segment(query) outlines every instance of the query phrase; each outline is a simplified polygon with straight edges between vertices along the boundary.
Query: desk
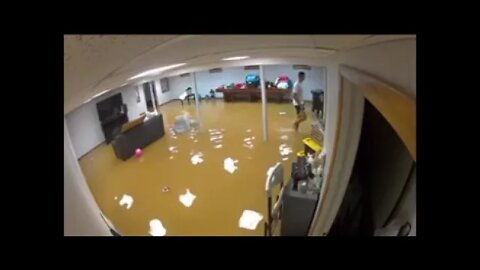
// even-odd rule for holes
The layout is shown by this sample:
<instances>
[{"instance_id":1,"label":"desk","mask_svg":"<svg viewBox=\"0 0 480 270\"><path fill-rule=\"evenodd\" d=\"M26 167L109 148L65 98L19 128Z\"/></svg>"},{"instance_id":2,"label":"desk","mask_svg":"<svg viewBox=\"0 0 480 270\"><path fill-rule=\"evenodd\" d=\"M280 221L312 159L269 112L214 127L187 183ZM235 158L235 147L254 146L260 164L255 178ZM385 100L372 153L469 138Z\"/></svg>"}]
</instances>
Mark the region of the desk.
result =
<instances>
[{"instance_id":1,"label":"desk","mask_svg":"<svg viewBox=\"0 0 480 270\"><path fill-rule=\"evenodd\" d=\"M251 102L261 100L261 88L246 88L242 89L236 88L230 89L216 89L216 92L223 93L223 97L225 102L230 102L240 100L247 100ZM276 88L268 88L266 90L267 100L269 101L273 99L280 103L284 101L291 101L291 90L288 90Z\"/></svg>"},{"instance_id":2,"label":"desk","mask_svg":"<svg viewBox=\"0 0 480 270\"><path fill-rule=\"evenodd\" d=\"M282 199L281 228L281 236L307 236L310 225L314 215L319 196L320 189L314 189L307 193L303 193L294 189L294 179L290 177L290 180L285 187L284 193ZM295 170L296 162L292 162L292 172Z\"/></svg>"}]
</instances>

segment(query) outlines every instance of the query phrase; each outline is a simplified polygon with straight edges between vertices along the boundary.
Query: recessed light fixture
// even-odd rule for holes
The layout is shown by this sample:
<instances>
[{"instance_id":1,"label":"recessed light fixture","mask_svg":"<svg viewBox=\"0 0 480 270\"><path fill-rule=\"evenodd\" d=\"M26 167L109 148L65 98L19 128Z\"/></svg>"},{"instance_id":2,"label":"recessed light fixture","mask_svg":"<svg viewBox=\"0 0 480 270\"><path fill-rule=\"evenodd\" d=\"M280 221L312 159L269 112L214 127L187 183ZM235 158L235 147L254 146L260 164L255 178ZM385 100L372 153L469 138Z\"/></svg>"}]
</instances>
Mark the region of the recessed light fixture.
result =
<instances>
[{"instance_id":1,"label":"recessed light fixture","mask_svg":"<svg viewBox=\"0 0 480 270\"><path fill-rule=\"evenodd\" d=\"M251 58L248 56L237 56L235 57L224 58L221 60L228 61L241 60Z\"/></svg>"},{"instance_id":2,"label":"recessed light fixture","mask_svg":"<svg viewBox=\"0 0 480 270\"><path fill-rule=\"evenodd\" d=\"M146 76L153 75L154 75L163 71L186 65L186 63L178 63L180 64L176 64L162 67L149 70L146 71L129 78L128 80L131 80Z\"/></svg>"}]
</instances>

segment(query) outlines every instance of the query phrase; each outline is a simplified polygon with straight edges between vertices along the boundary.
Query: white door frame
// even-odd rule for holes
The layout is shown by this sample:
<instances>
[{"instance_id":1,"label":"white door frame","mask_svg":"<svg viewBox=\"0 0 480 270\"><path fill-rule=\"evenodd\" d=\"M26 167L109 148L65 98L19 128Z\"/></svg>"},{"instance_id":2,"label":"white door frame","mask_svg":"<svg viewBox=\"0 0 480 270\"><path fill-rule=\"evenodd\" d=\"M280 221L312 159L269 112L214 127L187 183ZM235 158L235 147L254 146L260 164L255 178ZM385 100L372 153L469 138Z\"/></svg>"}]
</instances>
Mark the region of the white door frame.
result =
<instances>
[{"instance_id":1,"label":"white door frame","mask_svg":"<svg viewBox=\"0 0 480 270\"><path fill-rule=\"evenodd\" d=\"M344 194L348 185L350 176L355 159L361 132L361 128L363 119L364 99L359 91L355 91L353 83L341 77L339 91L338 117L332 154L326 153L331 156L331 160L329 174L324 182L321 189L319 201L310 230L309 235L326 235L332 225L337 212L343 199Z\"/></svg>"},{"instance_id":2,"label":"white door frame","mask_svg":"<svg viewBox=\"0 0 480 270\"><path fill-rule=\"evenodd\" d=\"M404 94L406 91L393 86L367 73L344 65L340 65L340 77L339 98L335 136L331 153L327 153L330 157L329 170L321 190L319 199L310 230L308 235L327 235L343 200L355 160L362 127L364 103L365 99L369 100L382 114L401 138L412 157L416 161L416 99Z\"/></svg>"}]
</instances>

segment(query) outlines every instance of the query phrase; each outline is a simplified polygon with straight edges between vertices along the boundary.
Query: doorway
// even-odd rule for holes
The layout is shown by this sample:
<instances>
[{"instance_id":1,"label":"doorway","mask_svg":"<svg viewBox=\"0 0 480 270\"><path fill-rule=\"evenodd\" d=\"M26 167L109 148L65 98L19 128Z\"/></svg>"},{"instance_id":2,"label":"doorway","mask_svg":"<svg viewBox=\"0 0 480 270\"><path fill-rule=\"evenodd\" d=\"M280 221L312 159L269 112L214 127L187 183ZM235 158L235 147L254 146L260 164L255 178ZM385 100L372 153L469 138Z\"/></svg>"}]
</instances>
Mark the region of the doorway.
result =
<instances>
[{"instance_id":1,"label":"doorway","mask_svg":"<svg viewBox=\"0 0 480 270\"><path fill-rule=\"evenodd\" d=\"M158 102L156 94L154 81L150 81L143 84L143 88L145 97L146 106L148 111L155 111L154 106L156 107L158 106ZM153 92L153 96L152 98L152 94Z\"/></svg>"},{"instance_id":2,"label":"doorway","mask_svg":"<svg viewBox=\"0 0 480 270\"><path fill-rule=\"evenodd\" d=\"M339 69L340 81L338 96L337 117L333 119L335 127L334 135L331 139L331 148L327 156L325 180L310 231L310 235L328 235L336 218L343 201L351 180L360 182L360 180L352 178L352 171L354 177L359 177L359 166L356 162L362 131L364 112L365 107L368 111L373 106L389 124L406 148L412 160L416 162L416 103L415 98L405 94L407 91L388 83L382 79L352 67L341 64ZM410 199L408 203L403 199L398 201L397 211L391 212L392 217L387 218L386 223L399 218L399 212L403 213L402 222L408 222L415 225L415 202ZM401 192L410 195L415 189L406 187L406 191ZM411 174L410 182L415 182L415 169ZM389 225L389 231L394 231L398 229ZM376 224L381 224L380 218L376 217ZM370 105L363 105L367 100ZM415 231L414 225L411 231ZM372 112L367 112L367 116ZM373 229L377 225L372 225ZM410 183L409 187L414 186Z\"/></svg>"},{"instance_id":3,"label":"doorway","mask_svg":"<svg viewBox=\"0 0 480 270\"><path fill-rule=\"evenodd\" d=\"M328 236L373 236L377 230L385 227L393 217L405 190L412 178L412 173L415 167L415 163L404 143L392 127L379 111L367 100L365 100L363 120L358 150L348 185L340 208Z\"/></svg>"}]
</instances>

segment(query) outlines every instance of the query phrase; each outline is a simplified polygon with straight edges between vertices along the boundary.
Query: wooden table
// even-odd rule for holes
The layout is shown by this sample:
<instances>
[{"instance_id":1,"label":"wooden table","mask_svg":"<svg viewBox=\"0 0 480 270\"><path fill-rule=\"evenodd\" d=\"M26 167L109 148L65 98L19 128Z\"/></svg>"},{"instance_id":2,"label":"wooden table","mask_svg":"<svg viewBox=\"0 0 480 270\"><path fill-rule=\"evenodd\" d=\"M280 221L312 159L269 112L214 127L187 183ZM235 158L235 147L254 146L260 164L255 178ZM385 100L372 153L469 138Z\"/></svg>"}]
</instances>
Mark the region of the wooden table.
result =
<instances>
[{"instance_id":1,"label":"wooden table","mask_svg":"<svg viewBox=\"0 0 480 270\"><path fill-rule=\"evenodd\" d=\"M216 89L216 92L223 93L224 101L229 102L240 100L247 100L251 102L261 100L261 88L246 88L242 89L236 88L231 89ZM290 101L291 99L291 90L288 90L276 88L267 88L266 90L267 100L276 100L277 102Z\"/></svg>"}]
</instances>

